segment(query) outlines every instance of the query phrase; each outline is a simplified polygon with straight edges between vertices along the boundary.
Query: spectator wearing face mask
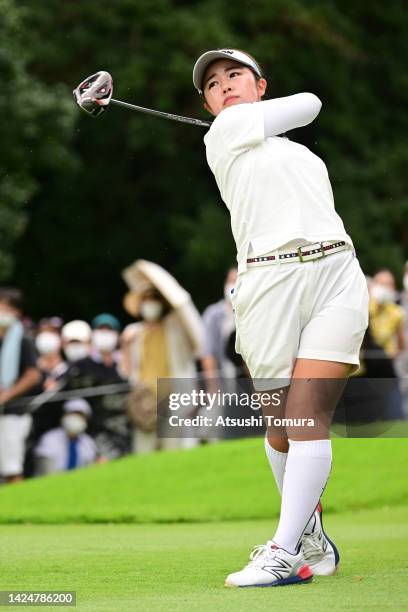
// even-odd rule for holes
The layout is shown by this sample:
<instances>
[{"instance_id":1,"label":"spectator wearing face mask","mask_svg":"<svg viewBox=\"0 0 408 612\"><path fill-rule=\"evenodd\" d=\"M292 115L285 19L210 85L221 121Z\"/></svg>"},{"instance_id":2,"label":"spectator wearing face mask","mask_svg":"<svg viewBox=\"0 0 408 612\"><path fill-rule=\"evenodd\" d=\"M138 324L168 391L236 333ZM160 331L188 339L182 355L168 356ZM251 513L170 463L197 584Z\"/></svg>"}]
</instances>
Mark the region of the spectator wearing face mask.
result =
<instances>
[{"instance_id":1,"label":"spectator wearing face mask","mask_svg":"<svg viewBox=\"0 0 408 612\"><path fill-rule=\"evenodd\" d=\"M189 295L169 273L157 264L144 260L139 260L123 271L123 277L131 291L124 297L124 306L128 313L140 320L126 328L122 336L123 350L122 369L135 386L135 392L130 411L133 424L133 451L139 453L150 452L158 448L185 448L193 446L198 443L198 439L187 436L183 438L158 438L155 426L156 400L157 379L171 379L168 383L170 392L176 391L177 379L188 379L195 383L197 375L195 360L202 358L203 336L202 320ZM144 404L137 395L137 387L143 386L150 391L152 398L150 411L142 408Z\"/></svg>"},{"instance_id":2,"label":"spectator wearing face mask","mask_svg":"<svg viewBox=\"0 0 408 612\"><path fill-rule=\"evenodd\" d=\"M88 356L90 351L91 331L91 327L84 320L73 320L63 326L61 333L63 350L65 355L70 363L73 363Z\"/></svg>"},{"instance_id":3,"label":"spectator wearing face mask","mask_svg":"<svg viewBox=\"0 0 408 612\"><path fill-rule=\"evenodd\" d=\"M119 362L120 360L120 352L118 349L119 335L121 328L120 323L116 317L108 313L103 313L95 317L92 322L92 354L101 359L105 365L110 366Z\"/></svg>"},{"instance_id":4,"label":"spectator wearing face mask","mask_svg":"<svg viewBox=\"0 0 408 612\"><path fill-rule=\"evenodd\" d=\"M97 449L94 441L86 432L91 413L91 408L88 402L81 398L75 398L64 403L62 417L60 426L45 433L40 439L34 450L35 462L35 475L39 476L78 468L94 463L97 459Z\"/></svg>"},{"instance_id":5,"label":"spectator wearing face mask","mask_svg":"<svg viewBox=\"0 0 408 612\"><path fill-rule=\"evenodd\" d=\"M377 272L374 276L369 286L370 300L369 310L370 316L370 328L374 341L384 349L389 356L393 358L405 349L405 332L404 311L402 307L396 303L397 296L395 278L390 270L384 269Z\"/></svg>"},{"instance_id":6,"label":"spectator wearing face mask","mask_svg":"<svg viewBox=\"0 0 408 612\"><path fill-rule=\"evenodd\" d=\"M118 369L118 362L119 358L117 352L120 328L120 323L112 314L104 313L93 318L90 336L90 342L88 354L84 358L76 360L71 364L68 374L68 380L67 389L76 390L93 387L96 393L101 386L119 385L125 382ZM124 392L110 392L97 394L88 397L92 410L92 417L89 424L89 431L95 440L101 455L107 459L113 459L129 452L130 440L130 433L124 404L125 398Z\"/></svg>"},{"instance_id":7,"label":"spectator wearing face mask","mask_svg":"<svg viewBox=\"0 0 408 612\"><path fill-rule=\"evenodd\" d=\"M0 475L7 482L14 482L22 479L26 440L30 431L32 419L23 400L24 396L29 394L40 383L40 373L36 365L37 356L31 339L25 336L23 326L20 319L22 312L22 295L19 290L11 288L0 288Z\"/></svg>"},{"instance_id":8,"label":"spectator wearing face mask","mask_svg":"<svg viewBox=\"0 0 408 612\"><path fill-rule=\"evenodd\" d=\"M54 395L65 387L69 366L62 356L60 330L62 326L61 319L54 317L50 319L42 319L38 325L38 332L35 338L35 345L39 356L36 364L42 374L40 396L36 398L35 407L32 414L33 424L28 446L29 450L26 460L25 471L26 475L32 475L33 470L32 451L40 436L49 430L58 426L62 413L62 401L47 401L47 399L53 399ZM51 398L45 397L43 393L52 394Z\"/></svg>"},{"instance_id":9,"label":"spectator wearing face mask","mask_svg":"<svg viewBox=\"0 0 408 612\"><path fill-rule=\"evenodd\" d=\"M48 320L42 319L39 323L35 343L39 356L37 364L43 376L43 390L48 391L58 388L58 381L64 376L68 369L68 365L61 354L62 342L60 332L62 326L58 325L57 321L62 323L61 319L54 317Z\"/></svg>"}]
</instances>

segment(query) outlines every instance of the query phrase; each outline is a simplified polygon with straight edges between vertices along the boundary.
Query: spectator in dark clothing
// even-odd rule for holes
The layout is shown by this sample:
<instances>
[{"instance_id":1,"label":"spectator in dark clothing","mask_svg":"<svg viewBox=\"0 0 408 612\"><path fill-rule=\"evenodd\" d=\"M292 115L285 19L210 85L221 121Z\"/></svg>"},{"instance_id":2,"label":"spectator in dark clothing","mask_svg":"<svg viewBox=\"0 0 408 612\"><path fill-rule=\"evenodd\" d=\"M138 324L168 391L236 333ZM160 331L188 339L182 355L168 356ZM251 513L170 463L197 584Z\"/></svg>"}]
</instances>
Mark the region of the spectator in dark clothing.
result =
<instances>
[{"instance_id":1,"label":"spectator in dark clothing","mask_svg":"<svg viewBox=\"0 0 408 612\"><path fill-rule=\"evenodd\" d=\"M376 417L376 420L390 420L403 418L400 391L399 392L398 376L395 367L394 359L379 345L375 342L369 326L366 332L362 345L362 375L368 379L385 379L381 382L373 381L374 386L377 386L377 413L374 414L374 407L367 407L366 413L371 414L371 418Z\"/></svg>"},{"instance_id":2,"label":"spectator in dark clothing","mask_svg":"<svg viewBox=\"0 0 408 612\"><path fill-rule=\"evenodd\" d=\"M35 342L39 357L37 364L43 376L43 381L42 390L49 391L56 389L58 386L58 382L68 369L68 364L63 358L61 352L61 339L58 331L41 331L36 337Z\"/></svg>"},{"instance_id":3,"label":"spectator in dark clothing","mask_svg":"<svg viewBox=\"0 0 408 612\"><path fill-rule=\"evenodd\" d=\"M396 374L394 366L393 359L387 354L383 348L374 341L370 328L368 328L364 337L361 349L361 372L359 371L356 373L369 378L396 378Z\"/></svg>"},{"instance_id":4,"label":"spectator in dark clothing","mask_svg":"<svg viewBox=\"0 0 408 612\"><path fill-rule=\"evenodd\" d=\"M346 386L333 418L333 422L340 422L347 425L360 424L374 424L393 419L392 408L394 403L395 395L399 395L398 380L394 367L393 360L374 340L369 326L364 337L361 349L361 365L355 375L348 379ZM355 430L351 430L353 435L357 435ZM378 434L383 432L372 429ZM384 432L388 426L385 426Z\"/></svg>"},{"instance_id":5,"label":"spectator in dark clothing","mask_svg":"<svg viewBox=\"0 0 408 612\"><path fill-rule=\"evenodd\" d=\"M70 388L69 380L70 376L69 367L89 354L90 349L91 327L83 320L73 320L63 326L63 320L57 316L46 319L41 319L39 323L39 332L36 338L36 345L40 356L37 363L42 375L40 392L50 392L51 396L48 401L41 401L41 397L37 398L38 404L33 413L33 425L29 441L29 451L25 467L26 476L33 475L34 467L32 449L44 433L59 426L63 413L63 402L54 400L51 392L63 391Z\"/></svg>"},{"instance_id":6,"label":"spectator in dark clothing","mask_svg":"<svg viewBox=\"0 0 408 612\"><path fill-rule=\"evenodd\" d=\"M70 368L68 375L68 389L77 389L117 384L126 382L119 373L115 357L115 353L118 344L120 324L112 315L101 315L93 320L93 326L90 355L73 363ZM125 407L125 393L108 393L87 398L92 408L92 415L89 425L89 433L95 439L100 455L108 459L113 459L130 451L130 432Z\"/></svg>"},{"instance_id":7,"label":"spectator in dark clothing","mask_svg":"<svg viewBox=\"0 0 408 612\"><path fill-rule=\"evenodd\" d=\"M25 443L31 427L31 415L27 411L27 404L23 401L24 396L30 393L40 381L40 373L36 365L37 358L32 340L24 335L24 329L20 319L22 313L21 308L22 295L19 290L10 288L0 288L0 474L6 482L14 482L22 479L25 450Z\"/></svg>"},{"instance_id":8,"label":"spectator in dark clothing","mask_svg":"<svg viewBox=\"0 0 408 612\"><path fill-rule=\"evenodd\" d=\"M58 329L45 324L43 319L40 330L35 339L35 344L39 355L37 366L41 373L41 383L39 393L50 392L57 392L64 387L66 383L65 379L68 371L69 365L63 358L61 352L61 338ZM33 424L29 442L31 448L38 440L40 436L49 430L58 427L62 416L62 401L41 401L43 396L36 398L38 405L33 412ZM31 475L28 464L26 464L25 469L26 475Z\"/></svg>"},{"instance_id":9,"label":"spectator in dark clothing","mask_svg":"<svg viewBox=\"0 0 408 612\"><path fill-rule=\"evenodd\" d=\"M39 353L38 366L42 374L41 385L39 392L43 394L36 399L36 404L33 414L33 423L31 433L28 442L28 450L24 470L25 476L34 476L35 464L33 451L42 435L51 430L59 427L63 412L63 401L53 397L59 392L70 388L69 381L70 376L69 369L72 364L88 355L90 351L91 328L85 321L79 320L72 321L63 326L63 321L58 317L52 317L48 319L41 319L39 323L39 332L36 338L36 345ZM65 360L61 352L61 348L68 359ZM51 394L48 398L44 398L44 393Z\"/></svg>"}]
</instances>

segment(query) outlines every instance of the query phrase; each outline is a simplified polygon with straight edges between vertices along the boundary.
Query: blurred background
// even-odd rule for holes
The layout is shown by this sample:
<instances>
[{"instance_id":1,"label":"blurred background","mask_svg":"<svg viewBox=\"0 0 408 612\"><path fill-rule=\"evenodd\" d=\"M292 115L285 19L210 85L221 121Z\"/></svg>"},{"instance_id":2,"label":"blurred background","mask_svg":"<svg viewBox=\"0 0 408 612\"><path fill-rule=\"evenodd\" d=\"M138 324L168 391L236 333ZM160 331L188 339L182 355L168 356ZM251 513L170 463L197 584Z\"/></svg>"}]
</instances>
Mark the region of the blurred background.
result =
<instances>
[{"instance_id":1,"label":"blurred background","mask_svg":"<svg viewBox=\"0 0 408 612\"><path fill-rule=\"evenodd\" d=\"M73 102L72 90L85 76L103 68L114 76L114 97L171 113L208 118L191 81L192 65L202 51L221 46L244 48L259 60L268 79L268 97L286 96L301 91L313 91L324 101L319 119L293 136L325 160L332 181L336 206L353 240L365 273L371 275L380 267L391 268L401 288L403 265L408 253L408 149L403 136L407 130L408 75L406 70L408 14L405 1L368 2L317 0L282 0L232 3L226 0L183 1L83 0L79 2L0 0L0 67L2 78L0 97L0 283L21 287L26 297L26 309L33 318L56 312L66 320L79 316L88 319L103 308L123 319L122 299L124 287L119 271L139 256L167 267L192 295L200 310L217 298L227 269L235 260L228 215L206 162L203 141L204 129L153 118L113 107L96 122L80 112Z\"/></svg>"}]
</instances>

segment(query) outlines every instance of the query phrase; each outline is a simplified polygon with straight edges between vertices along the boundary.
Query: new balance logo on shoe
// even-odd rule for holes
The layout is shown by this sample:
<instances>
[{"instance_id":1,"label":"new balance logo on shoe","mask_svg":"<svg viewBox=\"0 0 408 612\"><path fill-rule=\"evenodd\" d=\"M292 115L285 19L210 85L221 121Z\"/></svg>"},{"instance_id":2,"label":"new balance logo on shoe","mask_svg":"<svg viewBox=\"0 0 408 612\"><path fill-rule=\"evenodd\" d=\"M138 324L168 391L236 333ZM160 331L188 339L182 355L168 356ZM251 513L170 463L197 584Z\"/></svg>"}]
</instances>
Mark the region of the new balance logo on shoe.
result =
<instances>
[{"instance_id":1,"label":"new balance logo on shoe","mask_svg":"<svg viewBox=\"0 0 408 612\"><path fill-rule=\"evenodd\" d=\"M281 579L287 576L291 573L292 568L290 563L283 559L276 559L273 565L264 565L262 568L263 570L272 574L279 579Z\"/></svg>"}]
</instances>

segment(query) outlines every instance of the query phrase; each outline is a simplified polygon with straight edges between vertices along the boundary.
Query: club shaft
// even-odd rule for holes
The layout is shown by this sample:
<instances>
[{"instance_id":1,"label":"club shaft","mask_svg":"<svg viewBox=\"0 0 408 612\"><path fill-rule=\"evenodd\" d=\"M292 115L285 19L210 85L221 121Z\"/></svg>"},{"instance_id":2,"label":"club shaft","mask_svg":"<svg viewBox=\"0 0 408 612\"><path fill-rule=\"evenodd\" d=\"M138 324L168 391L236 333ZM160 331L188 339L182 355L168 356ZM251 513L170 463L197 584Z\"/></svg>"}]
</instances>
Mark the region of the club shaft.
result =
<instances>
[{"instance_id":1,"label":"club shaft","mask_svg":"<svg viewBox=\"0 0 408 612\"><path fill-rule=\"evenodd\" d=\"M205 121L199 119L181 116L176 115L143 107L132 104L111 98L110 103L126 108L137 111L171 120L186 123L203 127L207 127L207 128L211 126L211 122Z\"/></svg>"}]
</instances>

